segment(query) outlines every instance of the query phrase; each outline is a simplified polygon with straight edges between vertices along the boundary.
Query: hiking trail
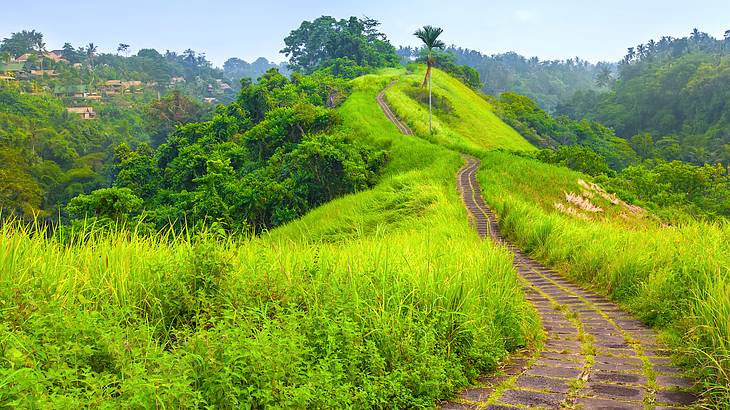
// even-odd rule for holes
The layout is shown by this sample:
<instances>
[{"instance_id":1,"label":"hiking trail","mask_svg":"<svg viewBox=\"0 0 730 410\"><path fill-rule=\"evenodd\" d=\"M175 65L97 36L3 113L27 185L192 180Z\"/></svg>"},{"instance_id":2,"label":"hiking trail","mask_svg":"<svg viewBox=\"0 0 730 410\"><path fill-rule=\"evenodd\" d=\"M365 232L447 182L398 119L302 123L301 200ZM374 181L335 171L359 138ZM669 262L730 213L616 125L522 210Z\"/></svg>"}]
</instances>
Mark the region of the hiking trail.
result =
<instances>
[{"instance_id":1,"label":"hiking trail","mask_svg":"<svg viewBox=\"0 0 730 410\"><path fill-rule=\"evenodd\" d=\"M695 381L682 376L683 371L671 364L670 352L662 348L657 339L657 333L604 297L583 289L532 259L502 236L495 216L483 200L476 176L481 162L476 158L465 156L465 164L457 174L457 186L468 212L470 221L480 236L508 248L514 255L514 264L518 271L527 298L537 311L546 334L544 345L539 351L517 353L509 358L494 375L480 378L479 385L465 389L455 400L440 404L443 410L467 409L570 408L616 410L689 408L697 399L690 391ZM376 96L378 103L389 120L405 135L413 135L412 131L398 119L385 101L384 91L394 84L395 80Z\"/></svg>"}]
</instances>

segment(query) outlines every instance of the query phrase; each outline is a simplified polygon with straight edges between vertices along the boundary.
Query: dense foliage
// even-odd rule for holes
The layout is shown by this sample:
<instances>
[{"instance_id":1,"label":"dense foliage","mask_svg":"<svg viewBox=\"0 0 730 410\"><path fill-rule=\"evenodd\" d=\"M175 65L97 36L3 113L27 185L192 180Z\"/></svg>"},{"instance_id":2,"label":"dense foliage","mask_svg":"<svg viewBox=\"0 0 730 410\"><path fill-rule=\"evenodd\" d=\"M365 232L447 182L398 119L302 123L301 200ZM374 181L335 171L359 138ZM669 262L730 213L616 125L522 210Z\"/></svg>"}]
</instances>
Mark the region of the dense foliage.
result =
<instances>
[{"instance_id":1,"label":"dense foliage","mask_svg":"<svg viewBox=\"0 0 730 410\"><path fill-rule=\"evenodd\" d=\"M597 122L585 120L576 121L564 116L553 117L540 107L530 98L512 93L503 93L496 99L491 99L497 107L497 111L504 120L534 144L539 147L550 147L555 148L562 145L577 145L589 147L603 157L610 167L618 170L639 161L637 154L627 142L614 134L613 130Z\"/></svg>"},{"instance_id":2,"label":"dense foliage","mask_svg":"<svg viewBox=\"0 0 730 410\"><path fill-rule=\"evenodd\" d=\"M112 407L117 408L427 408L450 396L482 374L495 370L498 362L539 335L539 326L523 295L508 251L478 238L464 219L463 206L452 182L462 162L459 154L417 138L404 138L375 104L375 96L393 78L369 75L354 81L354 93L337 111L343 123L358 127L361 137L389 145L394 155L377 187L327 203L297 221L255 238L241 239L210 234L157 236L115 231L108 235L86 228L81 242L62 242L14 224L0 225L0 407L47 408ZM118 188L113 201L89 200L109 209L134 202L123 188ZM278 101L274 91L253 87L250 91ZM239 104L252 102L244 96Z\"/></svg>"},{"instance_id":3,"label":"dense foliage","mask_svg":"<svg viewBox=\"0 0 730 410\"><path fill-rule=\"evenodd\" d=\"M286 46L281 52L290 58L289 64L291 69L309 73L324 69L336 76L351 78L361 75L375 68L394 66L398 64L398 57L395 52L395 48L390 44L385 35L377 30L378 21L367 18L362 19L355 17L338 20L329 16L323 16L311 21L305 21L284 39Z\"/></svg>"},{"instance_id":4,"label":"dense foliage","mask_svg":"<svg viewBox=\"0 0 730 410\"><path fill-rule=\"evenodd\" d=\"M149 221L155 229L162 229L168 224L183 224L188 221L197 225L215 224L225 229L245 230L253 228L257 231L282 224L301 215L311 208L341 195L371 186L374 182L377 170L384 160L384 152L352 141L332 107L340 101L347 90L346 83L339 79L320 74L313 76L294 75L290 81L275 70L270 70L255 84L245 80L238 99L227 106L219 106L211 121L191 123L178 127L166 141L155 150L143 144L135 152L123 145L116 148L113 189L80 196L70 202L68 209L72 217L94 216L107 221L127 220L136 217ZM108 202L121 205L109 207L98 196L109 197Z\"/></svg>"},{"instance_id":5,"label":"dense foliage","mask_svg":"<svg viewBox=\"0 0 730 410\"><path fill-rule=\"evenodd\" d=\"M0 206L6 217L12 214L25 217L52 216L58 212L58 206L77 194L103 186L106 180L112 152L110 148L121 142L135 143L145 136L143 122L137 113L122 107L112 110L100 110L98 121L84 121L75 114L68 113L59 100L49 96L22 94L11 88L0 86L0 171L2 175L0 187Z\"/></svg>"},{"instance_id":6,"label":"dense foliage","mask_svg":"<svg viewBox=\"0 0 730 410\"><path fill-rule=\"evenodd\" d=\"M640 143L640 138L651 140L647 134L638 135L629 142L616 136L612 129L593 121L585 120L577 121L564 116L554 117L538 107L530 98L510 93L504 93L494 100L500 116L534 144L547 148L532 154L524 153L519 155L534 157L544 162L561 165L599 178L604 187L618 194L626 200L652 209L668 220L682 219L687 214L702 217L730 216L730 176L727 168L720 165L713 166L709 165L699 166L677 160L669 161L660 158L642 161L645 145L650 146L650 142Z\"/></svg>"},{"instance_id":7,"label":"dense foliage","mask_svg":"<svg viewBox=\"0 0 730 410\"><path fill-rule=\"evenodd\" d=\"M679 159L699 164L721 162L727 166L730 162L730 57L730 35L725 40L717 40L706 34L695 30L690 37L681 38L663 37L658 41L651 40L645 44L630 48L619 69L619 75L608 92L585 91L577 93L573 99L560 106L558 111L574 118L587 118L599 121L615 129L618 135L631 142L644 160L658 158L670 161Z\"/></svg>"}]
</instances>

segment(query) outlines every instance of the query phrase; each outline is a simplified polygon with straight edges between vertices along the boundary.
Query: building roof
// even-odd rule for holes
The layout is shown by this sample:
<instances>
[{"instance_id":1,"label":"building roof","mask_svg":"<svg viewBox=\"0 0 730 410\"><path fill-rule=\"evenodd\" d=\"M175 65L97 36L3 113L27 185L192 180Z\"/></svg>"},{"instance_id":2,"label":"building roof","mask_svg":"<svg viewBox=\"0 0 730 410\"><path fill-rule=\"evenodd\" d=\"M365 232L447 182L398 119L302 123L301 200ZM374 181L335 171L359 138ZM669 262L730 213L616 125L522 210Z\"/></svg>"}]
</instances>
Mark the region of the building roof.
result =
<instances>
[{"instance_id":1,"label":"building roof","mask_svg":"<svg viewBox=\"0 0 730 410\"><path fill-rule=\"evenodd\" d=\"M65 61L63 57L52 50L51 52L47 52L43 53L43 57L47 59L49 59L55 62L61 61ZM27 62L30 57L37 55L34 53L26 53L22 55L15 59L16 62Z\"/></svg>"},{"instance_id":2,"label":"building roof","mask_svg":"<svg viewBox=\"0 0 730 410\"><path fill-rule=\"evenodd\" d=\"M94 113L93 107L86 106L84 107L68 107L66 108L68 112L73 113L81 114L88 113Z\"/></svg>"}]
</instances>

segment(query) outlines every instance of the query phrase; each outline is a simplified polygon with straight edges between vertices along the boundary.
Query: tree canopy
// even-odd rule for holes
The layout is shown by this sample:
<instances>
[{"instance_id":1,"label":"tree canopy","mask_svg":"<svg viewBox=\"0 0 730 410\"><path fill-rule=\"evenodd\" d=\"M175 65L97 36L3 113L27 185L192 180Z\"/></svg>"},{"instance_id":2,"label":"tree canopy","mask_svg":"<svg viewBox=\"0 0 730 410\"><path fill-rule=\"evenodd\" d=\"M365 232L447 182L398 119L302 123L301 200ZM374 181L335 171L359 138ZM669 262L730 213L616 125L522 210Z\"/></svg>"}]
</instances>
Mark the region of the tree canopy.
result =
<instances>
[{"instance_id":1,"label":"tree canopy","mask_svg":"<svg viewBox=\"0 0 730 410\"><path fill-rule=\"evenodd\" d=\"M374 19L353 17L338 20L329 16L323 16L311 21L305 21L296 29L292 31L284 40L286 47L280 51L288 57L291 69L301 71L305 73L311 73L317 70L331 68L337 65L352 65L366 69L397 65L399 60L394 48L387 39L385 35L377 30L380 23Z\"/></svg>"},{"instance_id":2,"label":"tree canopy","mask_svg":"<svg viewBox=\"0 0 730 410\"><path fill-rule=\"evenodd\" d=\"M717 40L697 29L689 37L681 38L663 37L658 41L653 40L630 48L620 65L619 75L607 92L586 91L577 93L573 98L558 107L558 112L574 118L587 118L601 122L615 129L617 134L629 141L644 159L659 158L670 161L678 159L698 164L721 162L726 165L730 164L730 49L727 45L728 40Z\"/></svg>"}]
</instances>

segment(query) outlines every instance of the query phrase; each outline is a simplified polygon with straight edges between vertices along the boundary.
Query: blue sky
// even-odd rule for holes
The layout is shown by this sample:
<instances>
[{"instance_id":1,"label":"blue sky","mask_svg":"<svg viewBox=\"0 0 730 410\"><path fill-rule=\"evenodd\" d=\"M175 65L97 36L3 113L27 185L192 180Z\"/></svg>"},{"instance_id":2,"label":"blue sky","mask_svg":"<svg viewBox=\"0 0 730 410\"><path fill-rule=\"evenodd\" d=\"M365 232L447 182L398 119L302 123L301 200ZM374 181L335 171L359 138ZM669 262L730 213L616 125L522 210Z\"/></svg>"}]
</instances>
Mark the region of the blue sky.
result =
<instances>
[{"instance_id":1,"label":"blue sky","mask_svg":"<svg viewBox=\"0 0 730 410\"><path fill-rule=\"evenodd\" d=\"M283 47L283 38L304 20L311 20L323 14L339 17L368 16L383 22L381 28L395 45L417 45L412 32L424 23L444 27L443 39L446 43L474 49L489 54L510 51L543 59L561 59L578 56L591 61L616 61L624 55L627 47L664 35L685 36L695 27L719 38L730 26L730 0L687 1L659 0L567 1L498 1L414 1L378 0L351 2L330 0L296 1L283 0L279 2L220 0L197 1L123 0L114 2L105 0L77 0L70 2L54 0L32 0L23 2L6 2L0 9L0 37L7 37L12 32L24 29L37 29L44 33L49 48L59 48L66 41L77 46L93 42L103 51L114 51L119 41L130 44L133 50L149 47L179 51L189 48L203 52L218 66L229 57L236 56L251 61L260 55L275 61L286 60L278 51Z\"/></svg>"}]
</instances>

